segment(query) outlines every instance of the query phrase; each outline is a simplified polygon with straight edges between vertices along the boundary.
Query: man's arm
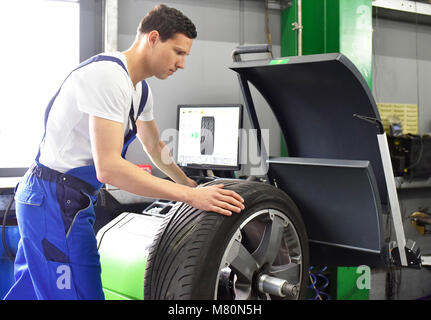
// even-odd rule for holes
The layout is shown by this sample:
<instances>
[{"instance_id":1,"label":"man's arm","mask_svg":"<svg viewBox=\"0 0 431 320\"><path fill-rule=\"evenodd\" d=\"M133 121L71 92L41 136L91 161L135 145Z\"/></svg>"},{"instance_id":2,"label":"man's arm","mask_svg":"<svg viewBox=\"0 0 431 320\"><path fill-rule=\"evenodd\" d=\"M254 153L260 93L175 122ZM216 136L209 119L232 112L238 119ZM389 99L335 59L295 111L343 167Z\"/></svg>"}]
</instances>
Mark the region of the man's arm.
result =
<instances>
[{"instance_id":1,"label":"man's arm","mask_svg":"<svg viewBox=\"0 0 431 320\"><path fill-rule=\"evenodd\" d=\"M225 190L222 185L197 188L193 188L155 177L128 161L121 157L121 152L123 147L124 131L122 123L109 120L90 115L90 133L92 152L98 180L103 183L112 185L129 192L139 195L154 198L159 198L184 202L196 208L207 211L211 211L225 215L231 215L231 212L240 212L244 207L242 203L243 199L236 193L230 190Z\"/></svg>"},{"instance_id":2,"label":"man's arm","mask_svg":"<svg viewBox=\"0 0 431 320\"><path fill-rule=\"evenodd\" d=\"M164 142L160 140L159 132L156 124L154 120L150 121L137 120L137 136L154 164L174 181L177 183L194 187L196 186L196 182L186 176L184 172L177 166Z\"/></svg>"}]
</instances>

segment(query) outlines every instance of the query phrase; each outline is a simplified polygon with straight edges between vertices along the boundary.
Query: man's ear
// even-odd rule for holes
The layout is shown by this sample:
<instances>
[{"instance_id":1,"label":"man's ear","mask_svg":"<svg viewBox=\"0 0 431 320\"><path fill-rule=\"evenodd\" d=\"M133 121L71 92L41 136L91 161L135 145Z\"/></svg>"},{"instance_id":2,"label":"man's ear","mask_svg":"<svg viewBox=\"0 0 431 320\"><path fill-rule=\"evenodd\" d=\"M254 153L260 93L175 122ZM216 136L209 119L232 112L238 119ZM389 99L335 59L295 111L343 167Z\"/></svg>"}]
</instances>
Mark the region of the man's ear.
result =
<instances>
[{"instance_id":1,"label":"man's ear","mask_svg":"<svg viewBox=\"0 0 431 320\"><path fill-rule=\"evenodd\" d=\"M160 35L159 35L158 31L154 30L148 33L147 41L149 45L151 48L155 46L160 39Z\"/></svg>"}]
</instances>

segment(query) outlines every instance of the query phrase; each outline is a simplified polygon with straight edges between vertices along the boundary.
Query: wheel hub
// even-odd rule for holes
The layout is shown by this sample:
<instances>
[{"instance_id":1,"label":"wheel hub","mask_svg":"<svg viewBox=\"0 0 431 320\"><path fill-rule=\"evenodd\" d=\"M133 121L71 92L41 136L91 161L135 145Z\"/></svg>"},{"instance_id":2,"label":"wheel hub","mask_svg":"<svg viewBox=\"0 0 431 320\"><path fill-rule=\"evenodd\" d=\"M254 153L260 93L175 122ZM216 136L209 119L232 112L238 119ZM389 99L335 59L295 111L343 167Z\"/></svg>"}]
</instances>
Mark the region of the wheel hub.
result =
<instances>
[{"instance_id":1,"label":"wheel hub","mask_svg":"<svg viewBox=\"0 0 431 320\"><path fill-rule=\"evenodd\" d=\"M299 296L301 280L301 250L297 234L289 219L276 210L268 209L257 212L244 221L231 239L223 257L221 268L219 272L218 289L216 295L218 299L293 299Z\"/></svg>"},{"instance_id":2,"label":"wheel hub","mask_svg":"<svg viewBox=\"0 0 431 320\"><path fill-rule=\"evenodd\" d=\"M258 288L259 292L266 294L275 295L275 296L284 297L289 296L293 297L297 295L299 291L298 285L294 285L287 282L287 280L274 277L270 276L266 274L262 274L258 279Z\"/></svg>"}]
</instances>

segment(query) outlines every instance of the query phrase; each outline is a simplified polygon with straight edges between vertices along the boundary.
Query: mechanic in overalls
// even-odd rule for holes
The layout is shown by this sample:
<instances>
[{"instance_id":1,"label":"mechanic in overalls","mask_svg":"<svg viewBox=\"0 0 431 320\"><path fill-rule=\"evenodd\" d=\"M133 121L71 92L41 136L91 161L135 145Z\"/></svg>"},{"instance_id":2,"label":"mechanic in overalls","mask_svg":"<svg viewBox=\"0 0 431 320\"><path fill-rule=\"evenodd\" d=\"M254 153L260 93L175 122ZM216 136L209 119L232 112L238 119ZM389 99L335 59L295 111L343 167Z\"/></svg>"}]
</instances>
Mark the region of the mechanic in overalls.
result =
<instances>
[{"instance_id":1,"label":"mechanic in overalls","mask_svg":"<svg viewBox=\"0 0 431 320\"><path fill-rule=\"evenodd\" d=\"M196 188L196 183L185 175L174 161L162 161L162 151L165 146L161 140L153 116L153 99L151 90L144 79L154 76L160 79L165 79L177 70L184 68L185 58L190 52L193 39L197 36L194 24L178 10L160 4L150 11L140 23L135 41L127 51L98 55L84 62L70 73L48 105L45 115L45 132L34 164L25 175L15 191L16 211L21 239L19 243L15 264L15 282L4 299L104 299L101 280L100 260L93 228L95 218L94 205L100 188L105 183L138 195L184 202L196 208L228 215L243 210L242 198L232 191L223 189L223 185ZM136 135L155 164L176 183L155 177L124 159L127 148Z\"/></svg>"}]
</instances>

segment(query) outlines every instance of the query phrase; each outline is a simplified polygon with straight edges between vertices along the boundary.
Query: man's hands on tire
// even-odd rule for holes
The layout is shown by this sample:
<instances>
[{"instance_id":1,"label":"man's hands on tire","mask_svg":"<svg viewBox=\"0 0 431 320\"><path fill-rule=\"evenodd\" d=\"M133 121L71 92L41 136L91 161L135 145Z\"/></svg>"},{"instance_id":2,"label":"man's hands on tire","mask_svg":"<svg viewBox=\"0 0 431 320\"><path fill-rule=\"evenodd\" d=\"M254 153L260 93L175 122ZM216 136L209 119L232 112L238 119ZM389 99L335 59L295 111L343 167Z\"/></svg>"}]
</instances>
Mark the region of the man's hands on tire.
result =
<instances>
[{"instance_id":1,"label":"man's hands on tire","mask_svg":"<svg viewBox=\"0 0 431 320\"><path fill-rule=\"evenodd\" d=\"M191 189L191 196L188 204L200 210L209 211L217 213L228 216L232 215L232 212L238 213L245 209L243 198L237 193L231 190L226 190L222 184L204 187L200 187Z\"/></svg>"}]
</instances>

